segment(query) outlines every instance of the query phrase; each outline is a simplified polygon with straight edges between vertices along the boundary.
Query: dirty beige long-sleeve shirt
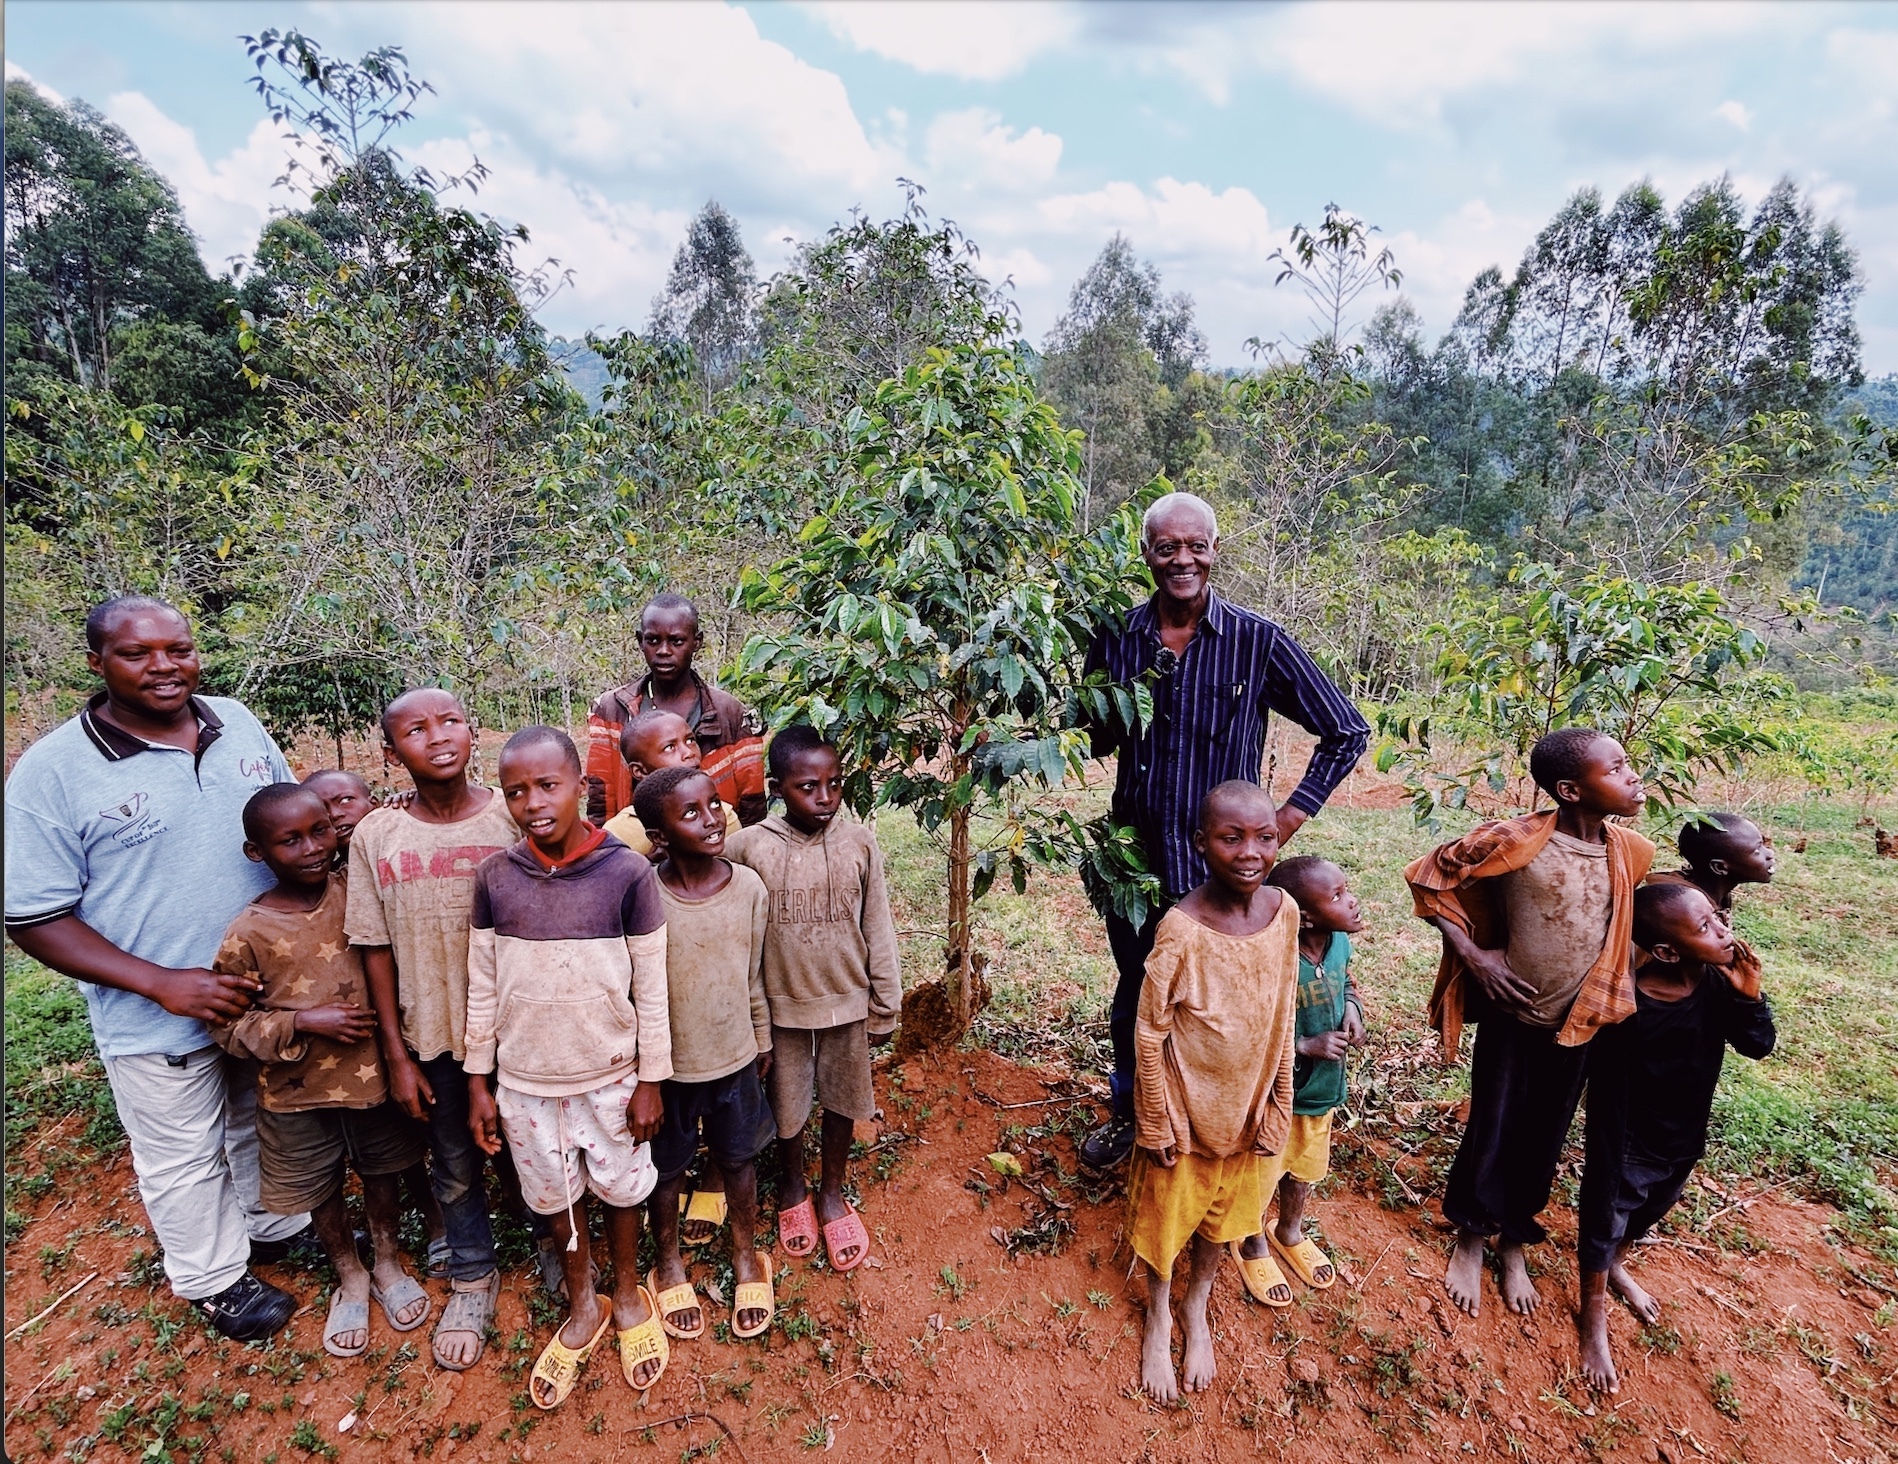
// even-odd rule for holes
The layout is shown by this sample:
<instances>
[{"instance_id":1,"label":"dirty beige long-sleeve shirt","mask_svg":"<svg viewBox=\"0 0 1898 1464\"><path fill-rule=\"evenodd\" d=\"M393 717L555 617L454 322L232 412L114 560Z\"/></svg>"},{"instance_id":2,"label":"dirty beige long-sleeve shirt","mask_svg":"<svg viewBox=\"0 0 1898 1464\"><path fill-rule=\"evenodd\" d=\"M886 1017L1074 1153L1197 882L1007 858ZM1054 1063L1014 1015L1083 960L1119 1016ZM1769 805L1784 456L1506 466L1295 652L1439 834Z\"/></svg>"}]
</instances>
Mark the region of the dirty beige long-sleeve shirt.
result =
<instances>
[{"instance_id":1,"label":"dirty beige long-sleeve shirt","mask_svg":"<svg viewBox=\"0 0 1898 1464\"><path fill-rule=\"evenodd\" d=\"M1298 969L1298 907L1288 894L1270 924L1252 936L1236 937L1215 932L1176 908L1163 916L1148 963L1135 1025L1136 1076L1136 1142L1143 1148L1226 1158L1246 1153L1277 1154L1284 1144L1292 1115Z\"/></svg>"}]
</instances>

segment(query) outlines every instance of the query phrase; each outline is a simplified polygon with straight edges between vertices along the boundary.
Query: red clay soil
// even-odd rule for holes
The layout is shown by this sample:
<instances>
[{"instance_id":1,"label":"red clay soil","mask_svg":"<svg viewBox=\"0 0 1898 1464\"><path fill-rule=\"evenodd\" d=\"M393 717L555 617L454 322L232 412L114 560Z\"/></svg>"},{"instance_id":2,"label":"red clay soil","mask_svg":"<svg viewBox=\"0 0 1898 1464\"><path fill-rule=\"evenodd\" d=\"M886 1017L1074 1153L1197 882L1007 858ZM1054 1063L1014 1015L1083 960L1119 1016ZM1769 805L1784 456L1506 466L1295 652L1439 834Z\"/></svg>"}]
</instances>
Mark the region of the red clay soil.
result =
<instances>
[{"instance_id":1,"label":"red clay soil","mask_svg":"<svg viewBox=\"0 0 1898 1464\"><path fill-rule=\"evenodd\" d=\"M1612 1322L1625 1385L1611 1409L1577 1380L1571 1218L1558 1211L1535 1319L1506 1316L1491 1291L1479 1320L1461 1318L1440 1296L1447 1235L1428 1204L1389 1210L1355 1181L1374 1167L1349 1133L1313 1210L1345 1274L1279 1314L1249 1302L1228 1266L1212 1299L1218 1379L1181 1408L1157 1408L1135 1391L1138 1322L1116 1184L1084 1193L1069 1137L1043 1121L1081 1122L1071 1082L980 1053L882 1063L876 1082L886 1121L856 1169L874 1257L849 1277L781 1255L778 1323L763 1341L675 1343L670 1371L643 1400L624 1383L610 1350L597 1355L572 1399L550 1416L525 1404L524 1372L550 1331L525 1266L507 1273L495 1342L478 1368L457 1377L404 1352L377 1312L370 1357L342 1362L320 1352L322 1287L316 1273L266 1270L305 1304L269 1348L216 1341L133 1254L149 1247L124 1151L41 1199L7 1253L6 1328L18 1328L91 1272L97 1276L6 1345L7 1454L13 1459L84 1457L76 1441L93 1439L93 1458L354 1459L556 1460L795 1459L826 1450L848 1460L1222 1460L1254 1457L1735 1460L1837 1464L1898 1458L1898 1355L1891 1270L1842 1240L1825 1209L1769 1192L1732 1210L1744 1219L1745 1249L1717 1249L1702 1232L1643 1249L1636 1271L1667 1304L1661 1325L1643 1336L1625 1312ZM1004 1181L984 1159L1006 1145L1017 1151L1027 1178Z\"/></svg>"}]
</instances>

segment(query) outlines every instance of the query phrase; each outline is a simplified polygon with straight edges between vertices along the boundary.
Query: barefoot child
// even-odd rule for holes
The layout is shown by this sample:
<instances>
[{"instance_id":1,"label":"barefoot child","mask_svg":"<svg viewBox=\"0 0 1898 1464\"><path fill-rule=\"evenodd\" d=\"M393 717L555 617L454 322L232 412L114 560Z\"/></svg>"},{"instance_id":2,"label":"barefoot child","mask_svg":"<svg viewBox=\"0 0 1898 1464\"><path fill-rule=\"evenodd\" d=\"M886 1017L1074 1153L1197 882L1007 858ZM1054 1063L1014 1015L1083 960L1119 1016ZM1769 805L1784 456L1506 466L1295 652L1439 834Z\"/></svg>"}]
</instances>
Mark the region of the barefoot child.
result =
<instances>
[{"instance_id":1,"label":"barefoot child","mask_svg":"<svg viewBox=\"0 0 1898 1464\"><path fill-rule=\"evenodd\" d=\"M457 698L438 688L408 690L391 702L382 717L385 759L410 773L416 796L406 808L384 807L363 815L351 838L345 927L351 944L361 949L392 1098L408 1115L428 1125L431 1183L448 1232L451 1295L434 1330L432 1354L439 1367L463 1371L482 1357L498 1294L499 1279L481 1154L468 1131L464 1037L468 973L468 921L477 867L485 859L520 838L500 793L469 781L473 729Z\"/></svg>"},{"instance_id":2,"label":"barefoot child","mask_svg":"<svg viewBox=\"0 0 1898 1464\"><path fill-rule=\"evenodd\" d=\"M1161 919L1147 967L1135 1026L1137 1147L1128 1177L1129 1243L1146 1268L1147 1312L1142 1350L1141 1386L1155 1402L1171 1403L1180 1390L1171 1359L1171 1281L1175 1260L1191 1245L1191 1272L1184 1308L1184 1391L1203 1391L1216 1375L1206 1311L1222 1248L1252 1235L1264 1210L1267 1157L1280 1152L1291 1124L1298 973L1298 907L1292 898L1264 883L1278 851L1275 806L1258 785L1232 780L1215 786L1202 800L1193 842L1210 876Z\"/></svg>"},{"instance_id":3,"label":"barefoot child","mask_svg":"<svg viewBox=\"0 0 1898 1464\"><path fill-rule=\"evenodd\" d=\"M1712 1103L1727 1046L1756 1061L1770 1054L1777 1038L1770 1008L1760 993L1757 962L1735 961L1735 939L1706 893L1691 885L1670 882L1645 884L1634 895L1634 940L1645 955L1636 974L1636 1015L1598 1035L1590 1045L1586 1159L1579 1206L1582 1373L1591 1386L1613 1394L1619 1387L1608 1338L1607 1293L1611 1287L1646 1325L1659 1319L1659 1304L1627 1273L1627 1253L1676 1203L1705 1148Z\"/></svg>"},{"instance_id":4,"label":"barefoot child","mask_svg":"<svg viewBox=\"0 0 1898 1464\"><path fill-rule=\"evenodd\" d=\"M493 1156L505 1130L527 1205L551 1222L565 1265L570 1312L535 1362L528 1389L536 1406L551 1410L570 1395L588 1358L610 1327L616 1332L623 1376L636 1391L650 1388L665 1370L669 1348L650 1294L639 1280L640 1209L657 1181L648 1142L661 1124L660 1083L672 1073L667 1015L666 934L657 881L647 861L580 816L586 788L577 748L564 732L538 725L513 734L500 754L499 779L509 810L527 838L484 861L477 875L471 918L466 1056L468 1117L474 1143ZM602 1202L616 1281L611 1299L593 1291L586 1197L588 1190Z\"/></svg>"},{"instance_id":5,"label":"barefoot child","mask_svg":"<svg viewBox=\"0 0 1898 1464\"><path fill-rule=\"evenodd\" d=\"M855 1123L875 1118L869 1048L889 1041L899 1019L902 995L900 969L881 856L872 830L837 818L843 794L837 749L802 723L779 731L768 749L771 791L784 800L785 812L728 838L726 856L758 872L770 896L763 971L772 1024L768 1090L780 1141L779 1238L788 1254L800 1259L816 1252L820 1231L830 1263L837 1271L851 1271L868 1256L869 1232L842 1192ZM808 1187L803 1134L814 1102L822 1106L821 1181L814 1205Z\"/></svg>"},{"instance_id":6,"label":"barefoot child","mask_svg":"<svg viewBox=\"0 0 1898 1464\"><path fill-rule=\"evenodd\" d=\"M1268 1200L1277 1192L1278 1224L1229 1249L1253 1298L1274 1307L1290 1306L1293 1293L1278 1265L1280 1259L1309 1286L1323 1290L1333 1283L1336 1271L1323 1251L1303 1233L1303 1219L1312 1187L1328 1173L1332 1112L1345 1104L1345 1053L1366 1041L1362 1009L1350 972L1350 935L1364 928L1359 904L1339 866L1317 856L1297 856L1275 865L1266 882L1293 897L1299 914L1299 970L1294 1094L1289 1134L1278 1156L1266 1160L1261 1186Z\"/></svg>"},{"instance_id":7,"label":"barefoot child","mask_svg":"<svg viewBox=\"0 0 1898 1464\"><path fill-rule=\"evenodd\" d=\"M404 1333L423 1325L432 1307L427 1294L397 1261L398 1175L423 1159L423 1134L388 1098L361 959L343 935L345 882L334 870L336 837L324 802L306 787L283 782L254 793L243 811L245 855L267 867L278 883L240 912L227 931L213 966L220 972L254 977L262 986L254 1005L229 1026L210 1029L226 1052L258 1062L257 1133L264 1208L287 1215L307 1211L338 1278L323 1333L323 1347L333 1356L358 1357L368 1348L371 1298L379 1304L390 1326ZM375 1263L372 1272L360 1262L343 1195L346 1159L360 1176Z\"/></svg>"},{"instance_id":8,"label":"barefoot child","mask_svg":"<svg viewBox=\"0 0 1898 1464\"><path fill-rule=\"evenodd\" d=\"M680 1255L681 1203L688 1168L698 1152L702 1134L729 1201L735 1280L731 1331L744 1339L766 1331L774 1315L771 1263L753 1249L758 1215L755 1160L777 1133L760 1079L771 1066L771 1025L762 972L769 897L756 873L721 858L726 839L725 809L711 780L695 767L672 767L653 773L636 785L633 802L642 823L659 838L659 890L667 934L667 977L673 1075L662 1084L664 1116L652 1146L658 1181L650 1204L657 1257L652 1287L668 1334L687 1339L702 1335L707 1324Z\"/></svg>"},{"instance_id":9,"label":"barefoot child","mask_svg":"<svg viewBox=\"0 0 1898 1464\"><path fill-rule=\"evenodd\" d=\"M1530 752L1533 781L1557 804L1554 810L1484 825L1414 862L1405 871L1419 916L1438 926L1444 950L1429 1010L1447 1058L1455 1057L1463 1022L1475 1022L1469 1118L1446 1184L1442 1209L1459 1231L1444 1287L1457 1306L1472 1317L1479 1311L1485 1241L1500 1237L1501 1291L1509 1311L1529 1315L1539 1303L1523 1249L1546 1238L1537 1216L1546 1205L1559 1157L1580 1098L1587 1042L1599 1029L1632 1015L1635 1003L1629 956L1634 891L1652 864L1653 844L1609 819L1636 815L1643 807L1643 783L1618 742L1591 728L1563 728L1541 738Z\"/></svg>"}]
</instances>

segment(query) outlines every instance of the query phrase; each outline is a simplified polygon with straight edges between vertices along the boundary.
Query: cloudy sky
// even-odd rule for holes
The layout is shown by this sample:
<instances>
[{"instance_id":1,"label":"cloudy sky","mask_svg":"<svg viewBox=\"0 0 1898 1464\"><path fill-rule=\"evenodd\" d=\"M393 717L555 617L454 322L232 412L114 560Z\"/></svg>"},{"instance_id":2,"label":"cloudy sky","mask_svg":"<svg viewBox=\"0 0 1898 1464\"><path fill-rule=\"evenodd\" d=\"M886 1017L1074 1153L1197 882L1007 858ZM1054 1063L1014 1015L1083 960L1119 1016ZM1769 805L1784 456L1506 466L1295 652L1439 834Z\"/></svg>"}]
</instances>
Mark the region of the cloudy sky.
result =
<instances>
[{"instance_id":1,"label":"cloudy sky","mask_svg":"<svg viewBox=\"0 0 1898 1464\"><path fill-rule=\"evenodd\" d=\"M736 214L762 274L856 206L883 217L900 205L899 176L923 184L931 211L956 219L979 244L991 278L1011 277L1029 336L1042 338L1079 273L1117 229L1195 300L1217 364L1242 364L1246 338L1304 335L1302 302L1274 285L1269 257L1294 222L1316 223L1330 200L1380 225L1430 329L1446 327L1472 274L1492 263L1511 269L1538 228L1579 185L1614 193L1645 175L1671 200L1725 171L1750 198L1787 174L1850 233L1867 281L1860 312L1868 371L1898 369L1898 4L1342 4L719 3L92 3L15 0L6 7L6 72L102 108L175 185L212 268L247 250L272 207L284 147L251 91L239 34L296 25L337 55L394 42L436 89L399 141L410 160L452 170L476 156L493 171L480 206L530 228L536 248L576 273L543 314L556 332L642 326L691 212L712 197Z\"/></svg>"}]
</instances>

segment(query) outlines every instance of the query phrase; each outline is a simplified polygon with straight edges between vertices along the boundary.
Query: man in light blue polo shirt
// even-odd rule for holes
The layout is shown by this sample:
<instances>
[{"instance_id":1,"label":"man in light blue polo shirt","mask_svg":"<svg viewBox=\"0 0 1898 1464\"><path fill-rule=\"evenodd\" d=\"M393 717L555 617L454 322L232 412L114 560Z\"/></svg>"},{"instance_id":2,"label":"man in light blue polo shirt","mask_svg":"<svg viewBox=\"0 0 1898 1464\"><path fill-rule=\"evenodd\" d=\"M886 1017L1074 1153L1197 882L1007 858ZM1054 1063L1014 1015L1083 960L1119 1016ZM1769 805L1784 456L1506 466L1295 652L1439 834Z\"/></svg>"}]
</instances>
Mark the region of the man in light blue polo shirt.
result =
<instances>
[{"instance_id":1,"label":"man in light blue polo shirt","mask_svg":"<svg viewBox=\"0 0 1898 1464\"><path fill-rule=\"evenodd\" d=\"M106 685L80 713L25 751L7 781L5 805L5 922L7 934L34 959L81 981L94 1034L131 1147L137 1182L175 1293L195 1303L221 1332L240 1341L268 1336L290 1318L295 1299L251 1275L252 1242L278 1247L307 1224L307 1216L273 1217L258 1206L253 1084L228 1081L226 1060L210 1039L205 1023L229 1021L246 1010L255 987L208 969L230 920L273 881L243 854L242 808L258 787L292 778L281 751L251 713L236 700L198 697L199 660L188 622L169 604L128 596L97 607L87 618L88 663Z\"/></svg>"}]
</instances>

